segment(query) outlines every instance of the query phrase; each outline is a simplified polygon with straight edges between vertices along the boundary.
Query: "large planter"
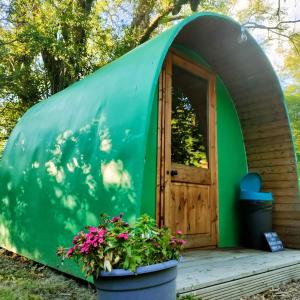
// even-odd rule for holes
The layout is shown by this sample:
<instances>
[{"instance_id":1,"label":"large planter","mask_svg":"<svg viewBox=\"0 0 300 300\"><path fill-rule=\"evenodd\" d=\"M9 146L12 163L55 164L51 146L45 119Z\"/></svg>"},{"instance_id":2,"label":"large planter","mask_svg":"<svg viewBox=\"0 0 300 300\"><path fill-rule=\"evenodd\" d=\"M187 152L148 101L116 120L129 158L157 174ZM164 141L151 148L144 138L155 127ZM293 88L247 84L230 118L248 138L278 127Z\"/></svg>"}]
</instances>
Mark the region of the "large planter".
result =
<instances>
[{"instance_id":1,"label":"large planter","mask_svg":"<svg viewBox=\"0 0 300 300\"><path fill-rule=\"evenodd\" d=\"M94 281L97 291L97 300L149 300L159 299L168 300L176 300L176 284L177 268L178 262L175 260L171 260L166 262L147 266L138 267L136 273L121 269L116 269L111 272L101 272L99 277L94 277Z\"/></svg>"}]
</instances>

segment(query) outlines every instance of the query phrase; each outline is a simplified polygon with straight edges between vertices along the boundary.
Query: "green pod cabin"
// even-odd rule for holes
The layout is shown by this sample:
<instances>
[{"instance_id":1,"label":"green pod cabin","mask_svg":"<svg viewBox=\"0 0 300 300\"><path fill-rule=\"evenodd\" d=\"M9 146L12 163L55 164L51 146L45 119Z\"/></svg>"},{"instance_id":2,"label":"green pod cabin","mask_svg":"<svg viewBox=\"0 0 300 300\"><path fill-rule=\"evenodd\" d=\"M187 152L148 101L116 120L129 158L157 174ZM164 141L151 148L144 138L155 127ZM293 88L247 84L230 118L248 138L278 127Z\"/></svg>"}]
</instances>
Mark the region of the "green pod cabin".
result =
<instances>
[{"instance_id":1,"label":"green pod cabin","mask_svg":"<svg viewBox=\"0 0 300 300\"><path fill-rule=\"evenodd\" d=\"M296 236L300 229L300 203L294 146L282 90L275 72L263 51L247 31L242 34L241 26L230 18L211 13L199 13L189 17L142 45L71 86L32 107L19 121L7 143L0 166L0 246L76 276L83 277L76 265L69 261L61 266L55 252L58 245L69 246L73 235L87 225L96 225L101 213L116 215L123 211L129 222L144 213L151 215L161 225L170 226L172 230L181 229L187 236L189 248L239 247L239 214L237 208L240 180L249 171L258 172L262 177L264 191L271 191L275 199L273 218L274 228L288 247L300 248L300 239Z\"/></svg>"}]
</instances>

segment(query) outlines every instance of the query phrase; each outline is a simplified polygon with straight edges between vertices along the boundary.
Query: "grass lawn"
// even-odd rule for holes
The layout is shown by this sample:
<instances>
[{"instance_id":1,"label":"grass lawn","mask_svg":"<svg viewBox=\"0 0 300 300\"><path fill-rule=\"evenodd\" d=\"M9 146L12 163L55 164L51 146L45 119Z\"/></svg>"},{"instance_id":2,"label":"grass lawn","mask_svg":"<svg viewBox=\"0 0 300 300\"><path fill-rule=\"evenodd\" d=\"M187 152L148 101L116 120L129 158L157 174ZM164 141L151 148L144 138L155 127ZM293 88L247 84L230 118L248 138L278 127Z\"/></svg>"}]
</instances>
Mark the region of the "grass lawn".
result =
<instances>
[{"instance_id":1,"label":"grass lawn","mask_svg":"<svg viewBox=\"0 0 300 300\"><path fill-rule=\"evenodd\" d=\"M71 300L75 299L86 300L96 300L96 293L94 287L85 282L64 274L5 250L0 247L0 300L44 300L48 299L63 300ZM180 298L184 300L193 300L197 298L189 296Z\"/></svg>"},{"instance_id":2,"label":"grass lawn","mask_svg":"<svg viewBox=\"0 0 300 300\"><path fill-rule=\"evenodd\" d=\"M19 256L0 248L0 300L26 300L67 299L72 299L95 300L96 298L94 288L83 281L80 281L62 274L35 262Z\"/></svg>"}]
</instances>

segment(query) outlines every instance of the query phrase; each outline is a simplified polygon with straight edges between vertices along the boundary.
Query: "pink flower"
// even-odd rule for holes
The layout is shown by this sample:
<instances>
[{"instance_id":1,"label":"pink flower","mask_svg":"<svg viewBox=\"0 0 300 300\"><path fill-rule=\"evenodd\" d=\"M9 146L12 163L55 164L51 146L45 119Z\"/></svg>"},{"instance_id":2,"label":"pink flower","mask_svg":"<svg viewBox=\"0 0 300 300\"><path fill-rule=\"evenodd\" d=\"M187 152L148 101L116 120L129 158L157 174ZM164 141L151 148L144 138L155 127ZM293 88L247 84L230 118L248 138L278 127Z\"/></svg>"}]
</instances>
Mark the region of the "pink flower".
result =
<instances>
[{"instance_id":1,"label":"pink flower","mask_svg":"<svg viewBox=\"0 0 300 300\"><path fill-rule=\"evenodd\" d=\"M128 233L122 233L118 235L118 239L128 240Z\"/></svg>"},{"instance_id":2,"label":"pink flower","mask_svg":"<svg viewBox=\"0 0 300 300\"><path fill-rule=\"evenodd\" d=\"M103 238L107 231L106 229L102 228L101 229L97 228L96 229L95 231L93 228L93 230L89 232L86 236L87 240L91 240L91 239L99 237Z\"/></svg>"},{"instance_id":3,"label":"pink flower","mask_svg":"<svg viewBox=\"0 0 300 300\"><path fill-rule=\"evenodd\" d=\"M66 256L67 257L71 257L74 251L74 248L71 248L67 251Z\"/></svg>"},{"instance_id":4,"label":"pink flower","mask_svg":"<svg viewBox=\"0 0 300 300\"><path fill-rule=\"evenodd\" d=\"M80 250L80 252L84 254L88 254L90 245L90 243L91 242L87 241L85 242L84 242Z\"/></svg>"},{"instance_id":5,"label":"pink flower","mask_svg":"<svg viewBox=\"0 0 300 300\"><path fill-rule=\"evenodd\" d=\"M186 244L186 240L180 239L176 242L178 242L178 244L182 245Z\"/></svg>"},{"instance_id":6,"label":"pink flower","mask_svg":"<svg viewBox=\"0 0 300 300\"><path fill-rule=\"evenodd\" d=\"M99 244L103 244L104 243L104 239L102 237L98 237L98 242Z\"/></svg>"},{"instance_id":7,"label":"pink flower","mask_svg":"<svg viewBox=\"0 0 300 300\"><path fill-rule=\"evenodd\" d=\"M92 238L86 240L88 241L84 242L88 245L92 245L93 247L97 247L98 244L97 239L96 237L92 237Z\"/></svg>"},{"instance_id":8,"label":"pink flower","mask_svg":"<svg viewBox=\"0 0 300 300\"><path fill-rule=\"evenodd\" d=\"M107 230L103 228L101 228L98 233L98 234L100 237L104 237L105 233L106 235Z\"/></svg>"},{"instance_id":9,"label":"pink flower","mask_svg":"<svg viewBox=\"0 0 300 300\"><path fill-rule=\"evenodd\" d=\"M77 244L75 244L73 247L74 250L77 250L81 247Z\"/></svg>"},{"instance_id":10,"label":"pink flower","mask_svg":"<svg viewBox=\"0 0 300 300\"><path fill-rule=\"evenodd\" d=\"M94 234L92 233L88 233L86 236L87 240L89 240L93 238L94 236Z\"/></svg>"},{"instance_id":11,"label":"pink flower","mask_svg":"<svg viewBox=\"0 0 300 300\"><path fill-rule=\"evenodd\" d=\"M121 218L118 216L114 216L116 217L113 217L111 221L114 223L119 221Z\"/></svg>"},{"instance_id":12,"label":"pink flower","mask_svg":"<svg viewBox=\"0 0 300 300\"><path fill-rule=\"evenodd\" d=\"M182 235L184 233L180 230L177 230L176 233L178 235Z\"/></svg>"},{"instance_id":13,"label":"pink flower","mask_svg":"<svg viewBox=\"0 0 300 300\"><path fill-rule=\"evenodd\" d=\"M174 238L172 238L170 243L173 245L177 244L176 243L176 239Z\"/></svg>"},{"instance_id":14,"label":"pink flower","mask_svg":"<svg viewBox=\"0 0 300 300\"><path fill-rule=\"evenodd\" d=\"M78 242L79 237L77 234L73 239L72 243L73 245L76 244L77 240Z\"/></svg>"},{"instance_id":15,"label":"pink flower","mask_svg":"<svg viewBox=\"0 0 300 300\"><path fill-rule=\"evenodd\" d=\"M99 229L96 227L91 227L93 226L89 227L89 231L90 233L94 233L98 232Z\"/></svg>"},{"instance_id":16,"label":"pink flower","mask_svg":"<svg viewBox=\"0 0 300 300\"><path fill-rule=\"evenodd\" d=\"M92 246L95 248L99 246L100 244L104 243L104 237L107 231L106 229L102 228L101 229L93 227L90 231L86 236L86 240L85 244L91 246Z\"/></svg>"}]
</instances>

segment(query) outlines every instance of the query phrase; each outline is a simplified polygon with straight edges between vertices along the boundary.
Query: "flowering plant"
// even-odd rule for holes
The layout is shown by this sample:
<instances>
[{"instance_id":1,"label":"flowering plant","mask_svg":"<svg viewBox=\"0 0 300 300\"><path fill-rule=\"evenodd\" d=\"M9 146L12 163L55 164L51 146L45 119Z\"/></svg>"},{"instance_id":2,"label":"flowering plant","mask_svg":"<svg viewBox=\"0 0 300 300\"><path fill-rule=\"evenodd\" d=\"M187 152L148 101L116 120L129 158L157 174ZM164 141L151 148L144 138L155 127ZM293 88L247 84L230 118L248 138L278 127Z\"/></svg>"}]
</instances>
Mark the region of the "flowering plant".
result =
<instances>
[{"instance_id":1,"label":"flowering plant","mask_svg":"<svg viewBox=\"0 0 300 300\"><path fill-rule=\"evenodd\" d=\"M159 263L173 259L178 260L182 249L185 242L182 238L182 231L177 231L175 236L171 234L169 229L165 227L159 228L153 219L146 215L141 216L132 226L123 220L123 214L110 218L105 215L101 215L101 222L97 227L87 226L87 232L81 231L73 238L72 247L68 249L62 247L58 248L57 253L62 259L66 258L73 259L82 264L83 271L88 275L97 274L101 271L110 271L113 269L125 269L135 271L138 266L144 266Z\"/></svg>"}]
</instances>

